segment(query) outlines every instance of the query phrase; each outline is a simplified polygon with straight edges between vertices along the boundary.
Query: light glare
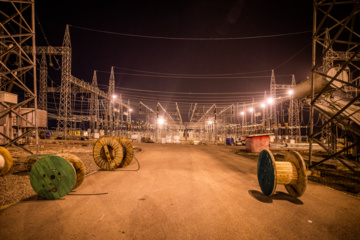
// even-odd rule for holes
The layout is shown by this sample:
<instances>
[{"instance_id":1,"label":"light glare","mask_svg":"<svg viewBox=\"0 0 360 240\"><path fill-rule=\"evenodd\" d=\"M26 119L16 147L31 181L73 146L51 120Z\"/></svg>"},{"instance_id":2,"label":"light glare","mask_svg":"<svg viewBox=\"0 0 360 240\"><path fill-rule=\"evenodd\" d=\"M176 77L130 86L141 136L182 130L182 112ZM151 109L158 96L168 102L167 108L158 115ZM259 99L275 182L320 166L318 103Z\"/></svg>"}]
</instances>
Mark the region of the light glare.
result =
<instances>
[{"instance_id":1,"label":"light glare","mask_svg":"<svg viewBox=\"0 0 360 240\"><path fill-rule=\"evenodd\" d=\"M272 98L268 98L267 100L268 104L273 104L274 103L274 99Z\"/></svg>"},{"instance_id":2,"label":"light glare","mask_svg":"<svg viewBox=\"0 0 360 240\"><path fill-rule=\"evenodd\" d=\"M159 118L157 121L159 125L163 125L165 121L163 118Z\"/></svg>"}]
</instances>

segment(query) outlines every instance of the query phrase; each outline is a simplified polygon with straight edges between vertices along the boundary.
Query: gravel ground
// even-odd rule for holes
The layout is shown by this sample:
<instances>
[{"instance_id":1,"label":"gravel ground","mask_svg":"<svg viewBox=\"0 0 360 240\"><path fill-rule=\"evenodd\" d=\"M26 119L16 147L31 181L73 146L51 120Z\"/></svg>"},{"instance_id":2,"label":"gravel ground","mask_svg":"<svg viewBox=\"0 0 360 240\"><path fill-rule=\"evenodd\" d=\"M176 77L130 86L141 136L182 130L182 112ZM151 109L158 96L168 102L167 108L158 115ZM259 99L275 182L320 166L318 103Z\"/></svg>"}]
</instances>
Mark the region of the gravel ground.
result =
<instances>
[{"instance_id":1,"label":"gravel ground","mask_svg":"<svg viewBox=\"0 0 360 240\"><path fill-rule=\"evenodd\" d=\"M0 176L0 209L19 201L36 195L30 184L29 174L30 173L27 167L26 157L30 155L30 154L20 149L13 147L9 147L8 149L13 156L14 164L9 173L4 176ZM71 141L67 142L63 141L52 141L41 141L39 147L39 154L51 154L63 152L74 154L81 159L85 166L86 174L95 172L100 169L95 163L93 159L92 153L94 142L92 141ZM35 148L30 146L29 150L35 153Z\"/></svg>"}]
</instances>

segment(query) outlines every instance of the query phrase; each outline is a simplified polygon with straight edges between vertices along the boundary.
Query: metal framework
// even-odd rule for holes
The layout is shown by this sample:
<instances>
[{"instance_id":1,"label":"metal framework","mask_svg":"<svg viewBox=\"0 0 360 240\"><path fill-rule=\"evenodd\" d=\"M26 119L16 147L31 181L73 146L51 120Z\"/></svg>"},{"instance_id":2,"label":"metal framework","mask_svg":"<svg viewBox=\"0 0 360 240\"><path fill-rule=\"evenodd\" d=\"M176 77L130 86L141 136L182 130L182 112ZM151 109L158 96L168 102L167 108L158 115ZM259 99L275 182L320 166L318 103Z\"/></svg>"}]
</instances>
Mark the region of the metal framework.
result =
<instances>
[{"instance_id":1,"label":"metal framework","mask_svg":"<svg viewBox=\"0 0 360 240\"><path fill-rule=\"evenodd\" d=\"M71 117L71 43L70 36L69 27L67 24L66 28L63 43L63 47L61 75L61 80L60 101L59 112L58 131L63 133L66 140L67 132L69 126L71 129L70 121L67 120Z\"/></svg>"},{"instance_id":2,"label":"metal framework","mask_svg":"<svg viewBox=\"0 0 360 240\"><path fill-rule=\"evenodd\" d=\"M3 120L8 123L2 126L3 130L0 133L5 142L4 146L14 145L32 153L32 152L22 146L18 145L19 140L35 132L35 138L36 152L38 152L38 128L36 120L32 122L28 121L21 112L21 107L33 107L34 111L34 120L37 119L37 91L36 78L37 74L36 69L35 32L35 8L33 0L14 1L9 0L5 1L0 1L0 70L0 89L6 90L1 94L22 92L17 97L17 102L10 103L7 101L0 101L0 122ZM14 129L9 128L9 121L14 121L22 121L26 122L27 126L23 132L14 133ZM33 51L29 53L25 51L24 46L31 46Z\"/></svg>"},{"instance_id":3,"label":"metal framework","mask_svg":"<svg viewBox=\"0 0 360 240\"><path fill-rule=\"evenodd\" d=\"M111 67L111 70L109 82L108 95L112 98L109 102L108 100L108 114L107 121L107 135L111 136L114 129L114 114L115 100L116 96L114 95L115 93L115 84L114 69L115 68Z\"/></svg>"},{"instance_id":4,"label":"metal framework","mask_svg":"<svg viewBox=\"0 0 360 240\"><path fill-rule=\"evenodd\" d=\"M346 1L334 0L330 1L318 0L314 0L313 5L313 38L312 61L312 86L310 107L310 131L309 138L310 142L309 161L309 169L321 163L330 159L337 159L352 171L357 172L343 159L342 154L353 150L353 155L359 149L360 133L359 98L360 100L360 69L359 65L360 55L360 35L359 28L360 2L356 0L352 1ZM345 142L344 146L339 146L336 140L336 133L332 132L334 141L331 142L329 147L319 140L319 136L324 128L330 125L339 127L344 134ZM328 152L329 156L318 162L314 163L312 157L312 147L314 141L321 146ZM314 111L315 109L327 118L319 128L314 129ZM320 77L327 81L326 85L320 89L316 89L315 79ZM358 157L358 152L355 157Z\"/></svg>"},{"instance_id":5,"label":"metal framework","mask_svg":"<svg viewBox=\"0 0 360 240\"><path fill-rule=\"evenodd\" d=\"M47 84L48 70L46 58L45 53L43 53L41 59L40 67L40 71L39 86L40 84L39 91L39 101L38 108L43 110L47 110Z\"/></svg>"},{"instance_id":6,"label":"metal framework","mask_svg":"<svg viewBox=\"0 0 360 240\"><path fill-rule=\"evenodd\" d=\"M90 107L89 111L90 117L90 124L91 132L94 133L98 133L99 127L99 122L98 124L99 116L99 102L98 95L92 92L91 94L90 103ZM94 71L93 76L92 84L91 85L95 88L97 88L98 87L97 82L97 76L96 71Z\"/></svg>"},{"instance_id":7,"label":"metal framework","mask_svg":"<svg viewBox=\"0 0 360 240\"><path fill-rule=\"evenodd\" d=\"M290 99L289 111L289 115L288 119L289 119L290 138L296 140L296 142L299 142L301 137L300 124L299 102L299 100L294 98L293 95L294 94L291 94ZM291 88L293 88L296 86L296 82L294 74L292 77Z\"/></svg>"},{"instance_id":8,"label":"metal framework","mask_svg":"<svg viewBox=\"0 0 360 240\"><path fill-rule=\"evenodd\" d=\"M270 107L270 126L273 126L273 128L277 129L277 123L276 108L276 104L272 104ZM273 69L271 74L270 89L270 97L273 99L277 98L276 97L276 86L274 70Z\"/></svg>"}]
</instances>

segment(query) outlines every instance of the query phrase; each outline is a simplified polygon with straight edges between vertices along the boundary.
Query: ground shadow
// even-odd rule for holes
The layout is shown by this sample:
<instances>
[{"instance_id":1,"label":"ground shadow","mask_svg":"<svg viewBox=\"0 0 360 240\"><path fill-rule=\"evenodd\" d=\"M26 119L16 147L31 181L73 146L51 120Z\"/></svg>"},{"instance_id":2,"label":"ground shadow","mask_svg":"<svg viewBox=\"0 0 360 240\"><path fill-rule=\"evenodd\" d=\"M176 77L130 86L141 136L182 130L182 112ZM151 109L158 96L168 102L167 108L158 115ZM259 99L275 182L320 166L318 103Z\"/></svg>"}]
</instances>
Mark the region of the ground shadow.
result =
<instances>
[{"instance_id":1,"label":"ground shadow","mask_svg":"<svg viewBox=\"0 0 360 240\"><path fill-rule=\"evenodd\" d=\"M42 197L38 195L35 195L31 196L27 198L21 200L20 202L35 202L48 201L61 200L65 200L65 198L53 199L47 199Z\"/></svg>"},{"instance_id":2,"label":"ground shadow","mask_svg":"<svg viewBox=\"0 0 360 240\"><path fill-rule=\"evenodd\" d=\"M75 196L85 196L100 195L105 195L109 193L96 193L82 194L73 193L70 193L66 195Z\"/></svg>"},{"instance_id":3,"label":"ground shadow","mask_svg":"<svg viewBox=\"0 0 360 240\"><path fill-rule=\"evenodd\" d=\"M286 193L282 192L277 192L274 194L270 196L267 196L265 195L261 192L254 190L249 190L248 192L252 197L261 202L268 203L272 203L274 199L275 200L285 200L298 205L303 205L303 202L297 198L290 195Z\"/></svg>"}]
</instances>

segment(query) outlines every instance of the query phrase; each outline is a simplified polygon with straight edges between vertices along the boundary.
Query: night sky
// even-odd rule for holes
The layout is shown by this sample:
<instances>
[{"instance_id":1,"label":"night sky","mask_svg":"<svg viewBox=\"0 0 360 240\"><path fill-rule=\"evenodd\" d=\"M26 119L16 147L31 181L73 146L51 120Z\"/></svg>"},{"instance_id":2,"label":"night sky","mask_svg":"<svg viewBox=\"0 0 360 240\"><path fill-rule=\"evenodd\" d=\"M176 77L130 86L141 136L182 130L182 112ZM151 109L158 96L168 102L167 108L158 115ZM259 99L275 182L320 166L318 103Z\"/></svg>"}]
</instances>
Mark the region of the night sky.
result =
<instances>
[{"instance_id":1,"label":"night sky","mask_svg":"<svg viewBox=\"0 0 360 240\"><path fill-rule=\"evenodd\" d=\"M73 55L72 62L72 75L91 83L93 71L98 69L98 81L102 89L107 89L110 68L114 65L117 92L121 88L127 88L173 92L212 93L233 92L259 92L269 91L271 69L275 68L276 82L290 84L291 74L295 74L298 83L310 76L311 58L312 1L297 0L293 1L250 1L244 0L222 1L111 1L56 1L36 0L36 12L49 43L54 46L61 45L66 24L71 24L70 31ZM235 40L216 40L218 41L158 39L124 36L80 29L80 27L119 33L176 38L232 38L262 36L301 32L306 33L278 37ZM150 77L148 72L193 75L212 75L211 78ZM46 45L43 35L37 24L37 45ZM60 77L54 74L52 79L60 85ZM226 74L227 78L214 76L214 74ZM138 73L143 76L133 76ZM250 75L253 78L243 78ZM242 75L228 75L239 73ZM252 74L243 73L256 72Z\"/></svg>"}]
</instances>

